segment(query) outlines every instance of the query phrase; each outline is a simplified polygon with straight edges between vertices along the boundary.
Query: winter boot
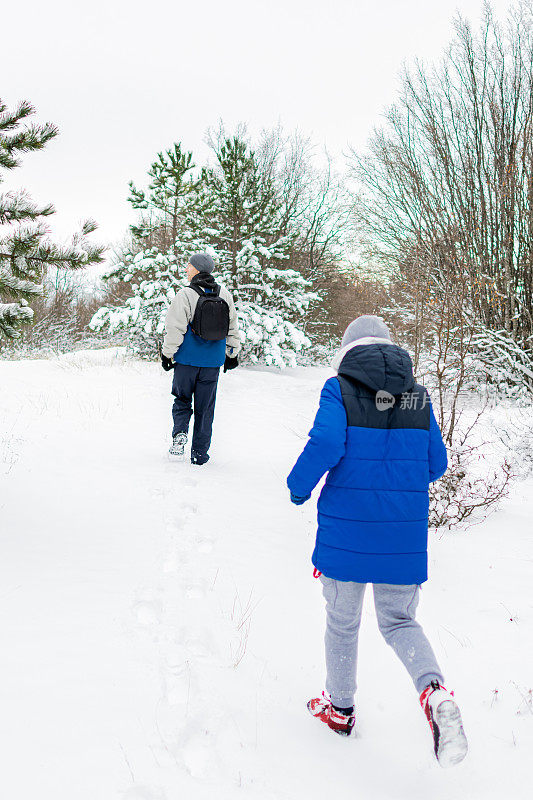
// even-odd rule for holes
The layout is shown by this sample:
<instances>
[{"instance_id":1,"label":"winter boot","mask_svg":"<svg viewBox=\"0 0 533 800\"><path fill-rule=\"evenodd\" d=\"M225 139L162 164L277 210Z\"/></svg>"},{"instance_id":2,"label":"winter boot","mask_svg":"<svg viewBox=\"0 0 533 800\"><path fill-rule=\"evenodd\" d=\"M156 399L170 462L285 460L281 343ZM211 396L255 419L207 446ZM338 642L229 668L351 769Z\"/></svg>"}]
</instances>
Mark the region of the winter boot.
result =
<instances>
[{"instance_id":1,"label":"winter boot","mask_svg":"<svg viewBox=\"0 0 533 800\"><path fill-rule=\"evenodd\" d=\"M209 455L207 454L200 453L194 450L191 450L191 464L196 465L202 465L206 463L209 459Z\"/></svg>"},{"instance_id":2,"label":"winter boot","mask_svg":"<svg viewBox=\"0 0 533 800\"><path fill-rule=\"evenodd\" d=\"M460 711L453 697L453 693L449 693L438 681L434 681L420 694L420 703L429 723L433 735L435 756L442 767L449 767L458 764L465 758L468 748L468 744L463 728Z\"/></svg>"},{"instance_id":3,"label":"winter boot","mask_svg":"<svg viewBox=\"0 0 533 800\"><path fill-rule=\"evenodd\" d=\"M173 441L171 446L168 452L171 457L176 460L182 460L184 456L184 452L185 446L187 442L187 434L182 432L173 436Z\"/></svg>"},{"instance_id":4,"label":"winter boot","mask_svg":"<svg viewBox=\"0 0 533 800\"><path fill-rule=\"evenodd\" d=\"M338 710L333 706L329 697L326 692L322 692L321 697L313 698L307 703L307 707L311 715L328 725L336 733L343 736L350 736L355 723L355 713L347 714Z\"/></svg>"}]
</instances>

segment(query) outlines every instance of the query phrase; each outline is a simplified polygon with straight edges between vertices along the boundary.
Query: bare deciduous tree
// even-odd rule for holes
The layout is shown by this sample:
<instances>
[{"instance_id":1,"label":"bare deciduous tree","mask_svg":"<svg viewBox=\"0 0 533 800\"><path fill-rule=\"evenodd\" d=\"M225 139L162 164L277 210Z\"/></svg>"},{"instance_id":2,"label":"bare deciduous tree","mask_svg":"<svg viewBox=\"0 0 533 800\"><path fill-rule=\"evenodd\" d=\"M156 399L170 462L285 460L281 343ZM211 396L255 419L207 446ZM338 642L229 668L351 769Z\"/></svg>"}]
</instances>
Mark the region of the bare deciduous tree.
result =
<instances>
[{"instance_id":1,"label":"bare deciduous tree","mask_svg":"<svg viewBox=\"0 0 533 800\"><path fill-rule=\"evenodd\" d=\"M437 281L440 269L468 287L468 300L475 317L490 329L501 330L527 347L533 334L533 85L532 7L530 2L517 5L503 28L494 19L490 5L486 3L481 33L474 35L468 23L460 16L455 19L455 37L439 66L429 69L419 62L403 75L401 95L397 104L388 110L385 127L374 132L367 156L353 155L352 168L365 190L362 214L370 253L401 273L407 264L415 267L422 285Z\"/></svg>"}]
</instances>

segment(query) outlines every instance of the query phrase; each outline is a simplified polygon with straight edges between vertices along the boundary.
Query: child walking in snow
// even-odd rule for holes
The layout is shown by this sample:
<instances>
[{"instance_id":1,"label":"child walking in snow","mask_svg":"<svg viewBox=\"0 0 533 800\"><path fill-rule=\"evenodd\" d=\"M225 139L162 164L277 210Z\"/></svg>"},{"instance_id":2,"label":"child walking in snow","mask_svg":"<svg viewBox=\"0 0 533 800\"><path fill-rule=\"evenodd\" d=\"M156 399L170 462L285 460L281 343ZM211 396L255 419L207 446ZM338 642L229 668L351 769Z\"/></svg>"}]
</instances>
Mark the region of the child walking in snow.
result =
<instances>
[{"instance_id":1,"label":"child walking in snow","mask_svg":"<svg viewBox=\"0 0 533 800\"><path fill-rule=\"evenodd\" d=\"M366 583L372 583L379 630L406 667L414 683L433 735L435 755L443 767L461 762L468 751L459 709L452 695L443 687L443 675L427 638L415 617L420 586L427 578L428 485L442 476L447 467L446 449L425 388L415 383L410 355L391 341L387 325L376 316L361 316L348 326L333 365L338 374L325 383L310 438L287 480L293 504L304 504L324 473L328 473L318 504L318 529L312 561L321 580L326 604L326 691L307 703L310 713L340 735L350 735L354 725L358 635Z\"/></svg>"}]
</instances>

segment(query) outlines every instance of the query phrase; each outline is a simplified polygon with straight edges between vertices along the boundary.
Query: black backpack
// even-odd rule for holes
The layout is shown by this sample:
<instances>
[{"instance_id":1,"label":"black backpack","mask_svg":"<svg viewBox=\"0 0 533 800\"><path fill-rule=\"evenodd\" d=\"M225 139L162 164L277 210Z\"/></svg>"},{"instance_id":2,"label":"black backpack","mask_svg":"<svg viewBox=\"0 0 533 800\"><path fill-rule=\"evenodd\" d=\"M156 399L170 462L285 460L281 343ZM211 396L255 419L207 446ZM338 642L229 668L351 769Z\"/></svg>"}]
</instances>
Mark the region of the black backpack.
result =
<instances>
[{"instance_id":1,"label":"black backpack","mask_svg":"<svg viewBox=\"0 0 533 800\"><path fill-rule=\"evenodd\" d=\"M196 285L189 286L199 295L194 315L191 324L191 328L196 335L208 341L218 341L226 338L229 332L230 318L228 303L224 299L220 297L220 287L217 283L215 292L207 293L200 287Z\"/></svg>"}]
</instances>

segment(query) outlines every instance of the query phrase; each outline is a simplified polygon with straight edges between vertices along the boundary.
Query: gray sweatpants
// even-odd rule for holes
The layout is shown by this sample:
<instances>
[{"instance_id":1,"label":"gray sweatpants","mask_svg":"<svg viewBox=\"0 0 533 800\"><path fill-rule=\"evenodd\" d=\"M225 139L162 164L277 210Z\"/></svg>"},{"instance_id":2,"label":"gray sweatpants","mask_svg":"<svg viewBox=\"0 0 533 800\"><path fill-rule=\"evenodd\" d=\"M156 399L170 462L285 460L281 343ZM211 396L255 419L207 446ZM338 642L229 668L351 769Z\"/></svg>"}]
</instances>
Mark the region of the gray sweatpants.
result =
<instances>
[{"instance_id":1,"label":"gray sweatpants","mask_svg":"<svg viewBox=\"0 0 533 800\"><path fill-rule=\"evenodd\" d=\"M326 600L327 617L325 643L327 676L326 688L334 705L343 708L353 706L356 682L358 636L366 584L338 581L322 575L323 593ZM373 584L374 600L379 629L385 640L394 650L407 669L419 694L433 679L443 683L443 677L432 649L421 627L415 618L419 595L419 585L403 585Z\"/></svg>"}]
</instances>

